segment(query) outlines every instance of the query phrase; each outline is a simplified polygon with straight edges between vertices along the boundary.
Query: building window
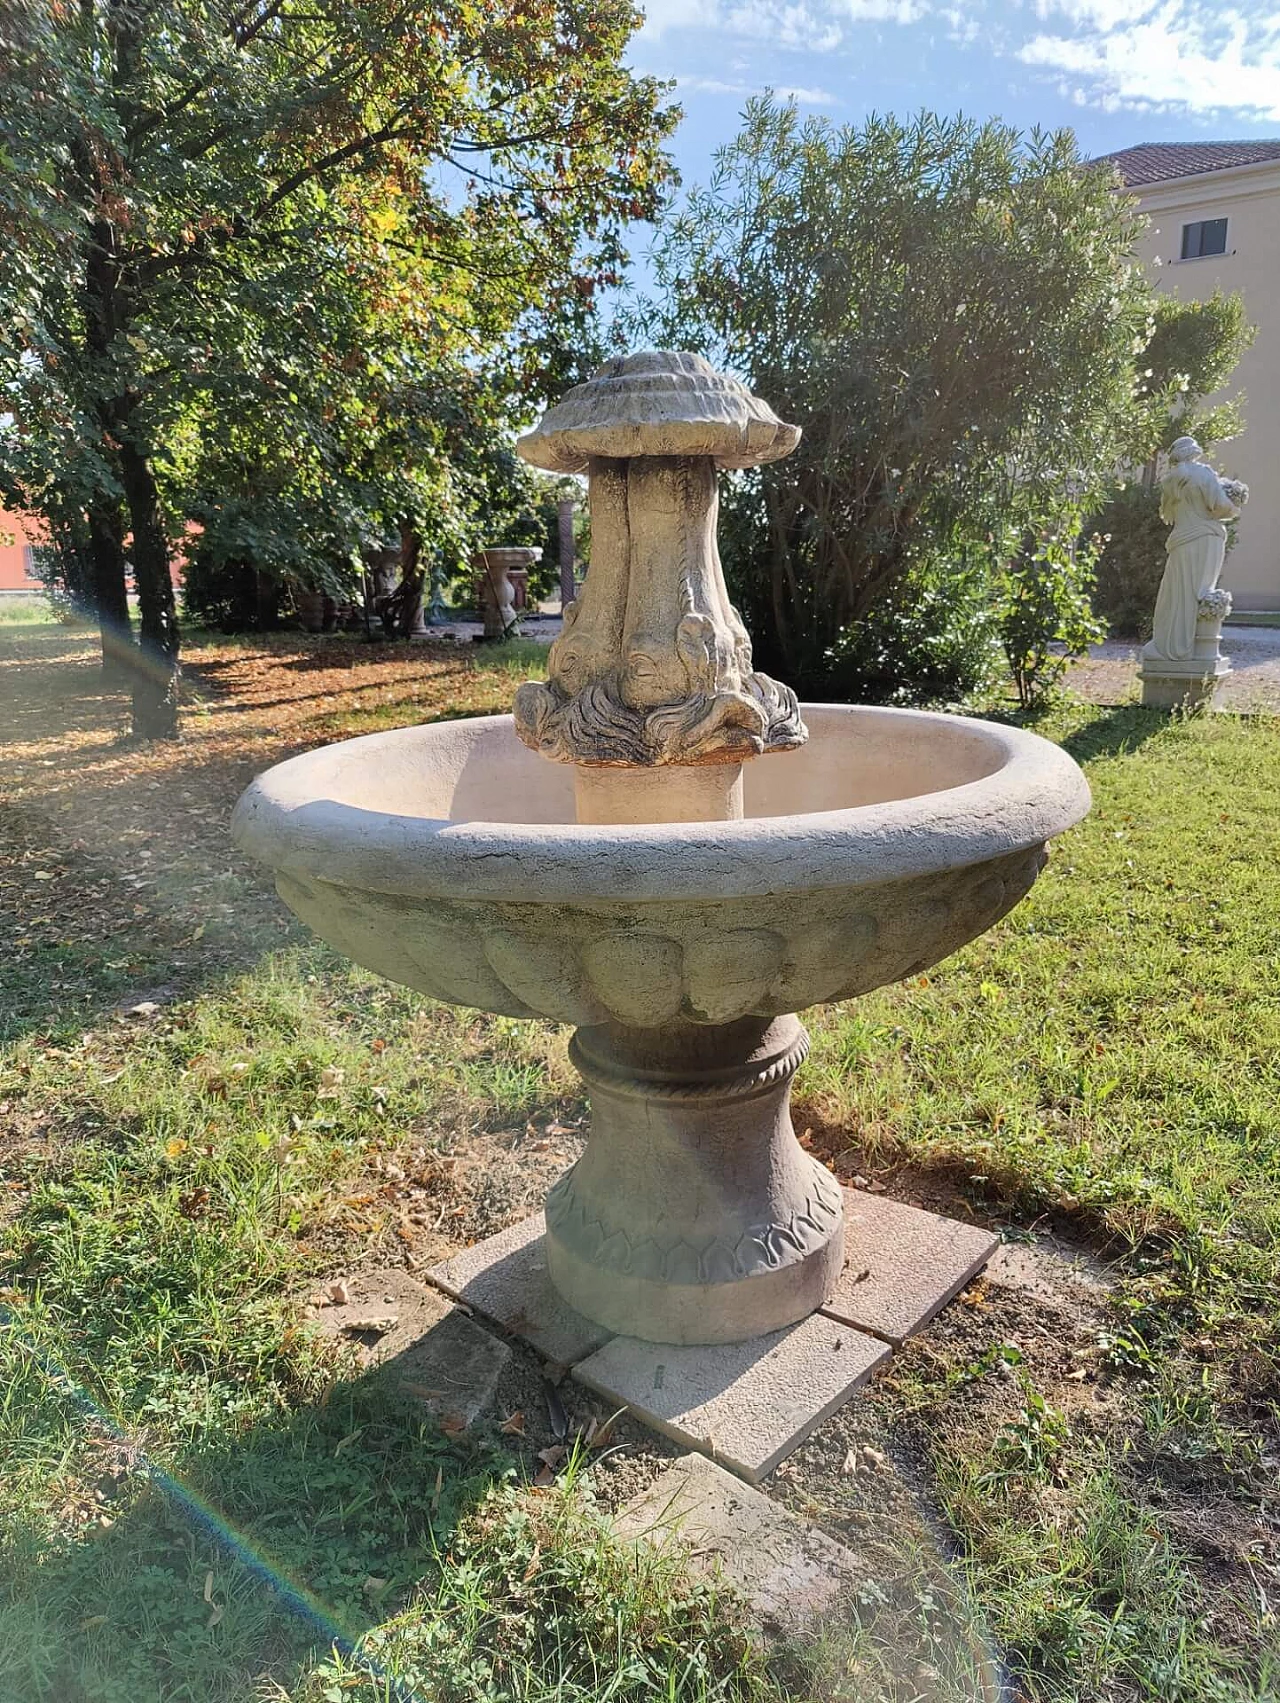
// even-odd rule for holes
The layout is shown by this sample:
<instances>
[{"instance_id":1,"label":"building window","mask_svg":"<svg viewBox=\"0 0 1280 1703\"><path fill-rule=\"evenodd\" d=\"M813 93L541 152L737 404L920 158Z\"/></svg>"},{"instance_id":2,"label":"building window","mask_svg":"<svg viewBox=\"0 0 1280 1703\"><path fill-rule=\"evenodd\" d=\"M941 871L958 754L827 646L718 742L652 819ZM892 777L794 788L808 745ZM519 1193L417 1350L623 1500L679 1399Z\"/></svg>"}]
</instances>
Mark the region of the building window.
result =
<instances>
[{"instance_id":1,"label":"building window","mask_svg":"<svg viewBox=\"0 0 1280 1703\"><path fill-rule=\"evenodd\" d=\"M22 555L24 576L29 582L40 583L40 576L37 571L33 547L29 544L25 544Z\"/></svg>"},{"instance_id":2,"label":"building window","mask_svg":"<svg viewBox=\"0 0 1280 1703\"><path fill-rule=\"evenodd\" d=\"M1226 254L1227 218L1220 218L1189 223L1182 225L1181 259L1187 259Z\"/></svg>"}]
</instances>

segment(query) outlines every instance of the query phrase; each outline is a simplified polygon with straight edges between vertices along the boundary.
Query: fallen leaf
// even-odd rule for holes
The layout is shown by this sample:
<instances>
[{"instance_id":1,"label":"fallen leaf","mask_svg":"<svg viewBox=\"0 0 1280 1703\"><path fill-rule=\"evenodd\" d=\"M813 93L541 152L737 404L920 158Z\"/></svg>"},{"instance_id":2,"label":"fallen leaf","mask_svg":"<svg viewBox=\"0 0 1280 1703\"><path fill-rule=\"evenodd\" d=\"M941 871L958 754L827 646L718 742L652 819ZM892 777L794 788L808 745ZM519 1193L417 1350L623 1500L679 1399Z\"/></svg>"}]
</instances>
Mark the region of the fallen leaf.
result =
<instances>
[{"instance_id":1,"label":"fallen leaf","mask_svg":"<svg viewBox=\"0 0 1280 1703\"><path fill-rule=\"evenodd\" d=\"M435 1514L438 1510L443 1486L443 1470L438 1467L430 1508L431 1513Z\"/></svg>"},{"instance_id":2,"label":"fallen leaf","mask_svg":"<svg viewBox=\"0 0 1280 1703\"><path fill-rule=\"evenodd\" d=\"M328 1295L328 1303L335 1305L344 1305L348 1303L350 1297L348 1283L344 1280L338 1280L329 1286Z\"/></svg>"},{"instance_id":3,"label":"fallen leaf","mask_svg":"<svg viewBox=\"0 0 1280 1703\"><path fill-rule=\"evenodd\" d=\"M549 1468L554 1469L560 1465L567 1456L568 1450L564 1444L555 1444L538 1452L538 1458Z\"/></svg>"},{"instance_id":4,"label":"fallen leaf","mask_svg":"<svg viewBox=\"0 0 1280 1703\"><path fill-rule=\"evenodd\" d=\"M446 1437L455 1437L463 1433L467 1428L466 1419L454 1413L442 1415L439 1422L441 1430Z\"/></svg>"},{"instance_id":5,"label":"fallen leaf","mask_svg":"<svg viewBox=\"0 0 1280 1703\"><path fill-rule=\"evenodd\" d=\"M856 1475L858 1471L858 1455L856 1449L850 1448L846 1453L840 1470L843 1475Z\"/></svg>"},{"instance_id":6,"label":"fallen leaf","mask_svg":"<svg viewBox=\"0 0 1280 1703\"><path fill-rule=\"evenodd\" d=\"M523 1411L516 1411L502 1422L500 1429L503 1434L524 1436L525 1432L525 1417Z\"/></svg>"},{"instance_id":7,"label":"fallen leaf","mask_svg":"<svg viewBox=\"0 0 1280 1703\"><path fill-rule=\"evenodd\" d=\"M615 1414L597 1426L593 1418L592 1424L595 1428L587 1438L587 1446L595 1450L605 1449L610 1443L613 1437L619 1415Z\"/></svg>"}]
</instances>

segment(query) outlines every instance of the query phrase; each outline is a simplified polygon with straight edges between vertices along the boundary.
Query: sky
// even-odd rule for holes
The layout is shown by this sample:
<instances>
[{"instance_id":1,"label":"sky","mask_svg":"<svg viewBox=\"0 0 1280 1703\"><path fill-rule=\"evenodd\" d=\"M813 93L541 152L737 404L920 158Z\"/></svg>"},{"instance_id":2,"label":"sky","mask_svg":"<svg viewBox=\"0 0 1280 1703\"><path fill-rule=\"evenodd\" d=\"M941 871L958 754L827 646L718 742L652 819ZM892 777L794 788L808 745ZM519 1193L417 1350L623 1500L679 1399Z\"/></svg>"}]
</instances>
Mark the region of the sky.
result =
<instances>
[{"instance_id":1,"label":"sky","mask_svg":"<svg viewBox=\"0 0 1280 1703\"><path fill-rule=\"evenodd\" d=\"M1147 141L1280 137L1280 7L1272 0L1245 0L1225 5L1200 0L890 0L639 0L647 19L630 52L635 69L678 80L677 97L686 114L672 147L686 183L705 179L715 147L735 134L746 97L768 87L839 123L856 121L871 111L906 113L923 108L981 118L995 115L1021 128L1072 126L1088 156Z\"/></svg>"}]
</instances>

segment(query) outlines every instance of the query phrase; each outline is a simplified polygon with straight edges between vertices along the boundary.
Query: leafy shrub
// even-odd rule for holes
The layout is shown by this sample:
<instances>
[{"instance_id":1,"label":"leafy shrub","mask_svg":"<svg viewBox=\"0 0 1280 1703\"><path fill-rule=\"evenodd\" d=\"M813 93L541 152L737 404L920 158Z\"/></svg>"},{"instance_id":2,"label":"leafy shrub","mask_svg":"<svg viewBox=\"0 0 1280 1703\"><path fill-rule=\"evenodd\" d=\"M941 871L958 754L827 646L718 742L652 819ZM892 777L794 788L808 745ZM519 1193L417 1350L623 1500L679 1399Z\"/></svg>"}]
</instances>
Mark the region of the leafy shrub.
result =
<instances>
[{"instance_id":1,"label":"leafy shrub","mask_svg":"<svg viewBox=\"0 0 1280 1703\"><path fill-rule=\"evenodd\" d=\"M1105 633L1092 611L1090 597L1103 540L1098 536L1080 537L1078 512L1068 511L1056 527L1026 541L1006 565L999 582L999 625L1001 641L1022 708L1040 707L1054 695L1071 657L1082 653Z\"/></svg>"},{"instance_id":2,"label":"leafy shrub","mask_svg":"<svg viewBox=\"0 0 1280 1703\"><path fill-rule=\"evenodd\" d=\"M999 662L999 636L985 563L972 564L944 561L914 570L899 587L870 609L864 619L847 627L827 654L820 687L842 700L898 704L963 703L991 684Z\"/></svg>"},{"instance_id":3,"label":"leafy shrub","mask_svg":"<svg viewBox=\"0 0 1280 1703\"><path fill-rule=\"evenodd\" d=\"M1165 564L1167 528L1160 519L1158 490L1153 486L1135 483L1121 488L1090 524L1104 540L1092 598L1093 610L1114 636L1144 640L1149 638L1156 595Z\"/></svg>"}]
</instances>

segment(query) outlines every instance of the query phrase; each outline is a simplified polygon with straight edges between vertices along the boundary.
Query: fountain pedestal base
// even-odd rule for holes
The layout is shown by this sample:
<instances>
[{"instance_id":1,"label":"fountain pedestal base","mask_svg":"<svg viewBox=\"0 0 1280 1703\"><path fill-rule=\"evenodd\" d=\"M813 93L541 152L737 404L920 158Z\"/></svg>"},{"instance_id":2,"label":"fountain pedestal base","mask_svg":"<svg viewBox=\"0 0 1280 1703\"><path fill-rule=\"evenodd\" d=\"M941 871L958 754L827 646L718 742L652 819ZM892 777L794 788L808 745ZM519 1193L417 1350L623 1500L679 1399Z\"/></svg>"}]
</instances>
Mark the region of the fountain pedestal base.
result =
<instances>
[{"instance_id":1,"label":"fountain pedestal base","mask_svg":"<svg viewBox=\"0 0 1280 1703\"><path fill-rule=\"evenodd\" d=\"M735 1343L793 1324L818 1308L834 1293L843 1265L843 1211L840 1185L796 1141L789 1113L790 1079L808 1051L808 1037L795 1016L656 1030L633 1030L611 1025L580 1029L570 1052L588 1087L592 1112L592 1135L581 1159L551 1191L546 1206L548 1273L557 1291L574 1309L611 1331L657 1342L690 1344Z\"/></svg>"}]
</instances>

